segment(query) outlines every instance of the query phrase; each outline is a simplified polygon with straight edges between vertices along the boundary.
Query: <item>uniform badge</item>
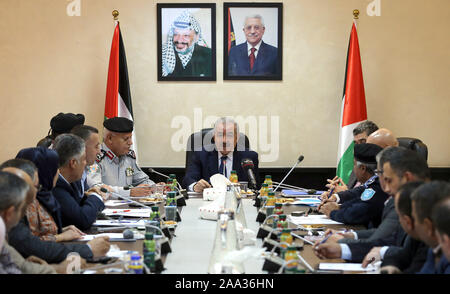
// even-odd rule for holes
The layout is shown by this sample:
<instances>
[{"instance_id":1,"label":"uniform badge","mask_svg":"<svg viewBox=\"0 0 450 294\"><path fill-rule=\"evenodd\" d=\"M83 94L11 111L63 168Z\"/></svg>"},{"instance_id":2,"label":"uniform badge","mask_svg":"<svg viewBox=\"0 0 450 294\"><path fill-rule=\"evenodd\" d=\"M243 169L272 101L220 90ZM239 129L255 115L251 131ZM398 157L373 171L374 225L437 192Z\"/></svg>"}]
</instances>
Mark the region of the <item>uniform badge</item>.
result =
<instances>
[{"instance_id":1,"label":"uniform badge","mask_svg":"<svg viewBox=\"0 0 450 294\"><path fill-rule=\"evenodd\" d=\"M375 194L376 193L373 189L369 188L367 189L363 190L365 191L361 194L361 200L363 201L367 201L371 199Z\"/></svg>"},{"instance_id":2,"label":"uniform badge","mask_svg":"<svg viewBox=\"0 0 450 294\"><path fill-rule=\"evenodd\" d=\"M130 167L126 168L125 172L127 177L132 176L134 173L134 169Z\"/></svg>"},{"instance_id":3,"label":"uniform badge","mask_svg":"<svg viewBox=\"0 0 450 294\"><path fill-rule=\"evenodd\" d=\"M94 164L89 167L89 172L92 173L96 173L98 171L99 167L97 164Z\"/></svg>"}]
</instances>

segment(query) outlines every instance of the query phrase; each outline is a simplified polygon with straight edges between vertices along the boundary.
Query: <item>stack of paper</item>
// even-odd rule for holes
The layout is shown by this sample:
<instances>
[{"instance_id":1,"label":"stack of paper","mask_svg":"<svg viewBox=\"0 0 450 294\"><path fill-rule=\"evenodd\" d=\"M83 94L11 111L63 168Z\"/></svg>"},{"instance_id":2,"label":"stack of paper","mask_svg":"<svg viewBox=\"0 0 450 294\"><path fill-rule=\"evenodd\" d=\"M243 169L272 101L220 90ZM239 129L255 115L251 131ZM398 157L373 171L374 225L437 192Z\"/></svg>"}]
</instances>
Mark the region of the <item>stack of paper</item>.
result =
<instances>
[{"instance_id":1,"label":"stack of paper","mask_svg":"<svg viewBox=\"0 0 450 294\"><path fill-rule=\"evenodd\" d=\"M116 240L114 241L123 240L121 239L125 240L123 237L123 233L101 233L103 234L91 235L85 235L77 241L90 241L95 238L103 236L107 236L111 239ZM144 237L142 234L138 233L134 233L134 239L141 240L139 239L144 239Z\"/></svg>"},{"instance_id":2,"label":"stack of paper","mask_svg":"<svg viewBox=\"0 0 450 294\"><path fill-rule=\"evenodd\" d=\"M281 195L287 197L296 197L307 196L316 195L320 195L325 191L316 191L315 194L309 194L305 191L296 190L292 189L284 189L281 191Z\"/></svg>"},{"instance_id":3,"label":"stack of paper","mask_svg":"<svg viewBox=\"0 0 450 294\"><path fill-rule=\"evenodd\" d=\"M302 216L298 217L293 217L295 216L288 215L288 221L296 225L315 225L322 224L326 225L333 224L343 224L330 219L325 215L310 215L306 217Z\"/></svg>"},{"instance_id":4,"label":"stack of paper","mask_svg":"<svg viewBox=\"0 0 450 294\"><path fill-rule=\"evenodd\" d=\"M314 206L318 206L321 202L322 201L316 198L302 198L304 199L299 199L291 203L291 204L296 205L301 205Z\"/></svg>"},{"instance_id":5,"label":"stack of paper","mask_svg":"<svg viewBox=\"0 0 450 294\"><path fill-rule=\"evenodd\" d=\"M146 218L150 217L151 211L153 210L149 209L144 209L104 209L102 212L107 216L121 216L121 215L129 217L142 217Z\"/></svg>"},{"instance_id":6,"label":"stack of paper","mask_svg":"<svg viewBox=\"0 0 450 294\"><path fill-rule=\"evenodd\" d=\"M132 227L145 228L145 221L143 220L129 219L124 219L122 220L96 220L96 222L92 225L97 226L120 226Z\"/></svg>"},{"instance_id":7,"label":"stack of paper","mask_svg":"<svg viewBox=\"0 0 450 294\"><path fill-rule=\"evenodd\" d=\"M319 266L319 270L332 270L351 271L355 271L364 272L373 271L377 270L377 267L370 264L365 268L363 268L361 263L320 263Z\"/></svg>"}]
</instances>

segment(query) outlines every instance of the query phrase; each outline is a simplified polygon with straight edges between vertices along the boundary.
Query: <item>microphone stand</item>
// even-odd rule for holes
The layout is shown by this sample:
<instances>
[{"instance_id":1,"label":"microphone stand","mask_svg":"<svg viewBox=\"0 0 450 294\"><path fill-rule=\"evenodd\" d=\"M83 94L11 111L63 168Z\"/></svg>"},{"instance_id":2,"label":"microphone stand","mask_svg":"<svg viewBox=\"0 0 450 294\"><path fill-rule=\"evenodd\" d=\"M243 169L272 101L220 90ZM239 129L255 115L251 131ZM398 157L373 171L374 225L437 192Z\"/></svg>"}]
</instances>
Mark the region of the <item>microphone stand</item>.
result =
<instances>
[{"instance_id":1,"label":"microphone stand","mask_svg":"<svg viewBox=\"0 0 450 294\"><path fill-rule=\"evenodd\" d=\"M296 163L287 174L274 190L275 193L278 188L285 180L290 174L297 165L303 160L303 156L300 156Z\"/></svg>"}]
</instances>

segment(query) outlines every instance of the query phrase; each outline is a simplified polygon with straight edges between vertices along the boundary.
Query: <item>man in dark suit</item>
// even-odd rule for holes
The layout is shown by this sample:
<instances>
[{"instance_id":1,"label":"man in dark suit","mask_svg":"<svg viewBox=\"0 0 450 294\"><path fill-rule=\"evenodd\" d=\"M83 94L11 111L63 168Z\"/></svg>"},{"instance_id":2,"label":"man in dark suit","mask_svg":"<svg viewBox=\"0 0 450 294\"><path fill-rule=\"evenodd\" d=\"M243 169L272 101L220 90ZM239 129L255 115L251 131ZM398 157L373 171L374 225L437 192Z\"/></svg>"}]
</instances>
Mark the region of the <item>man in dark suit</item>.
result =
<instances>
[{"instance_id":1,"label":"man in dark suit","mask_svg":"<svg viewBox=\"0 0 450 294\"><path fill-rule=\"evenodd\" d=\"M202 192L206 188L211 187L210 182L210 177L218 173L222 174L228 178L232 170L236 171L239 181L249 181L246 170L245 172L241 165L241 161L248 158L253 161L256 182L259 178L258 167L258 155L257 153L237 144L239 133L238 125L234 120L227 118L221 118L215 123L214 130L214 144L204 146L201 151L195 151L191 163L187 168L186 174L183 180L183 186L187 187L189 191Z\"/></svg>"},{"instance_id":2,"label":"man in dark suit","mask_svg":"<svg viewBox=\"0 0 450 294\"><path fill-rule=\"evenodd\" d=\"M384 191L392 196L386 202L383 211L381 224L376 228L341 234L334 231L334 235L328 239L326 243L316 246L314 251L319 258L340 258L354 262L361 262L366 255L373 247L377 246L394 245L398 244L398 240L404 237L404 232L399 222L398 216L395 210L394 197L401 186L407 182L420 181L427 181L430 177L428 166L425 160L416 152L400 147L388 147L377 155L378 168L376 172L379 176L381 185Z\"/></svg>"},{"instance_id":3,"label":"man in dark suit","mask_svg":"<svg viewBox=\"0 0 450 294\"><path fill-rule=\"evenodd\" d=\"M243 30L247 40L248 41L232 48L231 47L228 58L228 75L249 76L269 76L279 74L278 55L278 51L276 47L267 44L263 42L262 38L265 31L264 21L260 15L254 15L246 17Z\"/></svg>"},{"instance_id":4,"label":"man in dark suit","mask_svg":"<svg viewBox=\"0 0 450 294\"><path fill-rule=\"evenodd\" d=\"M61 206L62 221L63 226L74 225L82 230L87 230L95 222L98 212L101 212L105 207L104 202L107 199L108 195L100 191L100 188L96 186L90 189L85 195L81 197L81 192L79 188L76 184L81 178L86 165L86 158L85 143L82 138L72 134L64 134L57 137L55 141L54 148L59 156L59 176L55 187L52 191L55 197Z\"/></svg>"}]
</instances>

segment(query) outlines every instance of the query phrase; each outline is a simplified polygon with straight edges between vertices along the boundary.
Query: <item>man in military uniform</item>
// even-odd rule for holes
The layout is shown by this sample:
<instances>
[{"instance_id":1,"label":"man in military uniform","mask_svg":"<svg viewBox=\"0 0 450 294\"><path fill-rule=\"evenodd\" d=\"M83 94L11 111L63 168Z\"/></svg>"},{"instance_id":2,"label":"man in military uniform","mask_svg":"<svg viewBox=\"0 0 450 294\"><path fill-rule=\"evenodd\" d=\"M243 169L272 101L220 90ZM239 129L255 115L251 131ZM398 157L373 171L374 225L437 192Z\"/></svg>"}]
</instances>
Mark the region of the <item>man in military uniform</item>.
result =
<instances>
[{"instance_id":1,"label":"man in military uniform","mask_svg":"<svg viewBox=\"0 0 450 294\"><path fill-rule=\"evenodd\" d=\"M133 121L122 117L115 117L104 121L104 127L103 142L101 146L101 152L96 161L91 167L88 173L87 182L89 186L105 184L111 186L114 191L124 196L145 196L151 193L150 185L155 183L149 179L147 174L140 169L136 162L135 152L130 149L132 142Z\"/></svg>"},{"instance_id":2,"label":"man in military uniform","mask_svg":"<svg viewBox=\"0 0 450 294\"><path fill-rule=\"evenodd\" d=\"M327 202L320 206L319 211L325 214L333 220L350 225L364 225L367 227L377 227L380 223L385 201L388 199L389 195L382 190L378 177L374 171L376 168L376 156L382 149L379 145L364 143L366 144L359 144L354 146L354 170L357 178L363 185L347 191L339 192L336 196L338 202Z\"/></svg>"}]
</instances>

